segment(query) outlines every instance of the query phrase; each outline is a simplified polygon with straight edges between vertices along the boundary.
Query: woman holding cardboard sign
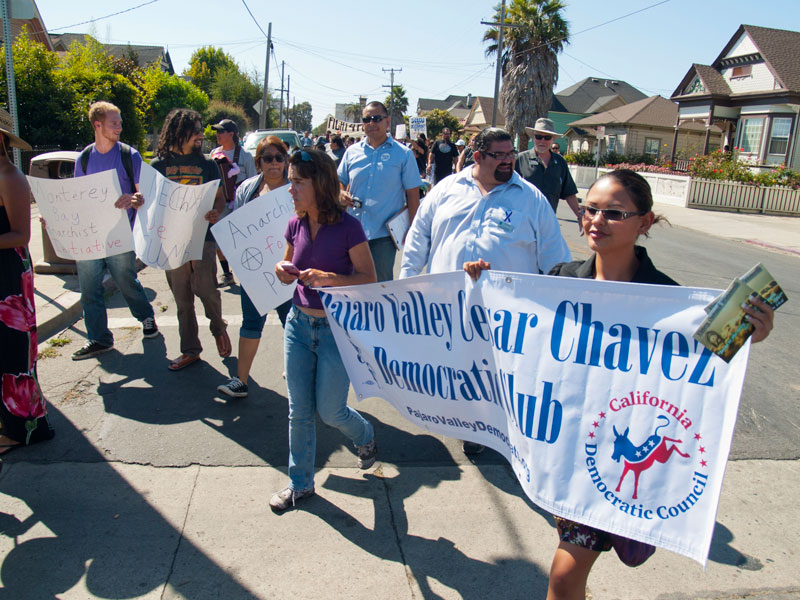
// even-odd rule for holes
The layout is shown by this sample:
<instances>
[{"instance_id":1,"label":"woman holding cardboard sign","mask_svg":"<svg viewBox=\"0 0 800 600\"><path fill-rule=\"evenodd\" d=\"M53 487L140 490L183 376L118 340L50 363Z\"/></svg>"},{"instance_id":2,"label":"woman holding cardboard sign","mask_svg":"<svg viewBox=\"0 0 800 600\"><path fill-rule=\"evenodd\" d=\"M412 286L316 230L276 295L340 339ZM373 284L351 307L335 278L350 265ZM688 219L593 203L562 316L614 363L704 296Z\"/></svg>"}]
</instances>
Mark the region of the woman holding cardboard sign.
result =
<instances>
[{"instance_id":1,"label":"woman holding cardboard sign","mask_svg":"<svg viewBox=\"0 0 800 600\"><path fill-rule=\"evenodd\" d=\"M237 188L234 206L234 211L252 200L288 184L287 174L288 166L288 150L280 138L270 135L261 140L256 148L255 163L259 174L252 178L246 180ZM237 375L217 388L219 392L234 398L244 398L249 394L247 385L251 368L259 346L260 340L266 320L266 315L261 316L243 287L240 292L242 314L242 322L238 346ZM288 301L275 309L283 326L292 303Z\"/></svg>"},{"instance_id":2,"label":"woman holding cardboard sign","mask_svg":"<svg viewBox=\"0 0 800 600\"><path fill-rule=\"evenodd\" d=\"M652 212L653 201L649 185L643 177L630 170L611 171L594 182L580 211L582 232L594 254L588 260L557 264L551 271L550 275L614 281L669 285L678 285L674 280L656 269L643 247L635 245L638 237L647 235L652 225L662 219ZM654 547L563 518L555 517L560 541L551 565L547 599L552 600L583 599L589 573L600 553L614 548L621 560L630 566L639 566L655 551ZM772 330L774 311L758 298L751 298L748 305L743 308L754 327L752 338L754 343L765 339ZM489 264L482 260L464 264L464 270L477 280L481 270L490 268Z\"/></svg>"},{"instance_id":3,"label":"woman holding cardboard sign","mask_svg":"<svg viewBox=\"0 0 800 600\"><path fill-rule=\"evenodd\" d=\"M314 466L316 442L315 421L317 412L325 423L341 430L356 446L359 468L366 469L374 464L377 452L372 425L356 411L347 406L349 380L337 348L316 287L356 285L375 282L377 278L366 236L358 220L348 214L338 201L340 185L333 160L322 151L300 150L293 154L289 162L290 192L297 215L290 220L285 233L287 245L283 261L275 266L276 277L285 285L298 280L285 328L285 366L289 397L289 486L273 495L269 503L272 511L281 512L293 506L297 501L314 495Z\"/></svg>"}]
</instances>

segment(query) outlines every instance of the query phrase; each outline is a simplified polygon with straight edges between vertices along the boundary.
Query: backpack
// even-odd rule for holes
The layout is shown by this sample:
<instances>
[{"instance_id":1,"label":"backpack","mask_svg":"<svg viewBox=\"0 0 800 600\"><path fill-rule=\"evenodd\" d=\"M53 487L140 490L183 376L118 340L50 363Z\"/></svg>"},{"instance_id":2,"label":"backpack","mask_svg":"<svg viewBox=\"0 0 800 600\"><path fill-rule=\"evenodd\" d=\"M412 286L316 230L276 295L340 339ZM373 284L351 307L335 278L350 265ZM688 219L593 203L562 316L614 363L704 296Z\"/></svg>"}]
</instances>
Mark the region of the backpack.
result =
<instances>
[{"instance_id":1,"label":"backpack","mask_svg":"<svg viewBox=\"0 0 800 600\"><path fill-rule=\"evenodd\" d=\"M136 193L136 184L133 169L131 151L131 147L125 143L119 142L121 150L121 156L123 167L131 183L131 188L130 193ZM82 168L84 175L86 172L91 151L95 145L94 143L86 147L81 153L78 158Z\"/></svg>"},{"instance_id":2,"label":"backpack","mask_svg":"<svg viewBox=\"0 0 800 600\"><path fill-rule=\"evenodd\" d=\"M232 177L227 176L229 172L233 167L234 162L237 166L240 155L241 145L237 144L234 152L233 163L226 157L218 158L212 157L218 167L223 184L223 190L226 202L229 204L233 202L235 198L235 193L238 186L236 182L238 176Z\"/></svg>"}]
</instances>

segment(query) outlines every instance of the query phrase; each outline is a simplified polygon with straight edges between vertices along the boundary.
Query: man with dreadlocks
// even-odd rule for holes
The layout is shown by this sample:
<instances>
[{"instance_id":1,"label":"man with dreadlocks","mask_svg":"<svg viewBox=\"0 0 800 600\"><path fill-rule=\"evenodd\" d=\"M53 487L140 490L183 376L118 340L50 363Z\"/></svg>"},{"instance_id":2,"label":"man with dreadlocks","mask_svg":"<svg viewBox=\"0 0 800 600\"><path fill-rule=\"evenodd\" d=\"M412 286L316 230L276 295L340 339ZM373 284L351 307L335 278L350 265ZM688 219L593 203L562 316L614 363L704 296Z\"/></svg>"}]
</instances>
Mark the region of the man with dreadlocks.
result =
<instances>
[{"instance_id":1,"label":"man with dreadlocks","mask_svg":"<svg viewBox=\"0 0 800 600\"><path fill-rule=\"evenodd\" d=\"M220 356L230 356L232 345L226 330L228 324L222 319L221 298L216 279L216 245L211 234L207 229L202 259L190 261L165 273L177 305L181 355L169 364L169 370L177 371L199 360L202 347L198 334L198 327L193 296L198 296L203 304ZM200 113L189 109L174 109L167 116L161 131L155 158L150 165L169 179L182 184L200 185L219 178L219 170L214 162L204 157L201 151L203 132ZM211 224L217 222L226 202L221 185L217 191L213 209L206 213L205 218Z\"/></svg>"}]
</instances>

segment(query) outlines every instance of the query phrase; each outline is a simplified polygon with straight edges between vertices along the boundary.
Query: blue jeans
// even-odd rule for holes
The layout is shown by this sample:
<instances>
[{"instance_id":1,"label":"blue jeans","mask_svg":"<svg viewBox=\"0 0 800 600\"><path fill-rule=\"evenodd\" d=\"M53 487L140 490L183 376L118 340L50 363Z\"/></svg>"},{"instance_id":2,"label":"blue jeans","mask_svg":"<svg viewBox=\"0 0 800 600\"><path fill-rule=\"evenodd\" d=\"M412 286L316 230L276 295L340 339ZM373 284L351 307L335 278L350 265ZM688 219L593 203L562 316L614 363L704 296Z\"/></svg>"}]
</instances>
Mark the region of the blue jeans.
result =
<instances>
[{"instance_id":1,"label":"blue jeans","mask_svg":"<svg viewBox=\"0 0 800 600\"><path fill-rule=\"evenodd\" d=\"M301 491L313 488L316 445L315 425L317 412L324 423L337 428L358 446L366 444L374 438L373 426L356 411L347 405L347 398L350 382L326 318L309 316L293 306L287 318L285 329L285 367L289 396L289 472L291 489Z\"/></svg>"},{"instance_id":2,"label":"blue jeans","mask_svg":"<svg viewBox=\"0 0 800 600\"><path fill-rule=\"evenodd\" d=\"M368 243L375 266L378 282L393 280L393 270L397 251L393 241L387 236L385 237L371 239Z\"/></svg>"},{"instance_id":3,"label":"blue jeans","mask_svg":"<svg viewBox=\"0 0 800 600\"><path fill-rule=\"evenodd\" d=\"M81 294L81 301L88 340L108 346L113 345L113 335L107 325L107 315L104 295L103 278L106 267L129 307L133 316L140 321L154 317L154 312L136 275L134 251L103 258L76 261L78 278Z\"/></svg>"}]
</instances>

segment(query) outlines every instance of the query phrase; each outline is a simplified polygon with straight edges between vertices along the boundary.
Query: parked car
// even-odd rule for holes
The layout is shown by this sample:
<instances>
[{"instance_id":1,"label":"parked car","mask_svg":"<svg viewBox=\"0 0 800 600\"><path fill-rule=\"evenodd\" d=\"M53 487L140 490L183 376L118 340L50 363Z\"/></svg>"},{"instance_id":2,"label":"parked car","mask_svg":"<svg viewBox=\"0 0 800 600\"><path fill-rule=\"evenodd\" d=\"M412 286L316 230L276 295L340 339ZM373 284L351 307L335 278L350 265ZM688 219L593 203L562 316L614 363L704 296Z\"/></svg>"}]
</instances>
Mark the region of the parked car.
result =
<instances>
[{"instance_id":1,"label":"parked car","mask_svg":"<svg viewBox=\"0 0 800 600\"><path fill-rule=\"evenodd\" d=\"M274 135L282 140L288 146L290 151L300 147L300 138L296 131L285 129L261 129L248 133L245 137L242 144L244 149L254 156L259 142L265 137L270 135Z\"/></svg>"}]
</instances>

